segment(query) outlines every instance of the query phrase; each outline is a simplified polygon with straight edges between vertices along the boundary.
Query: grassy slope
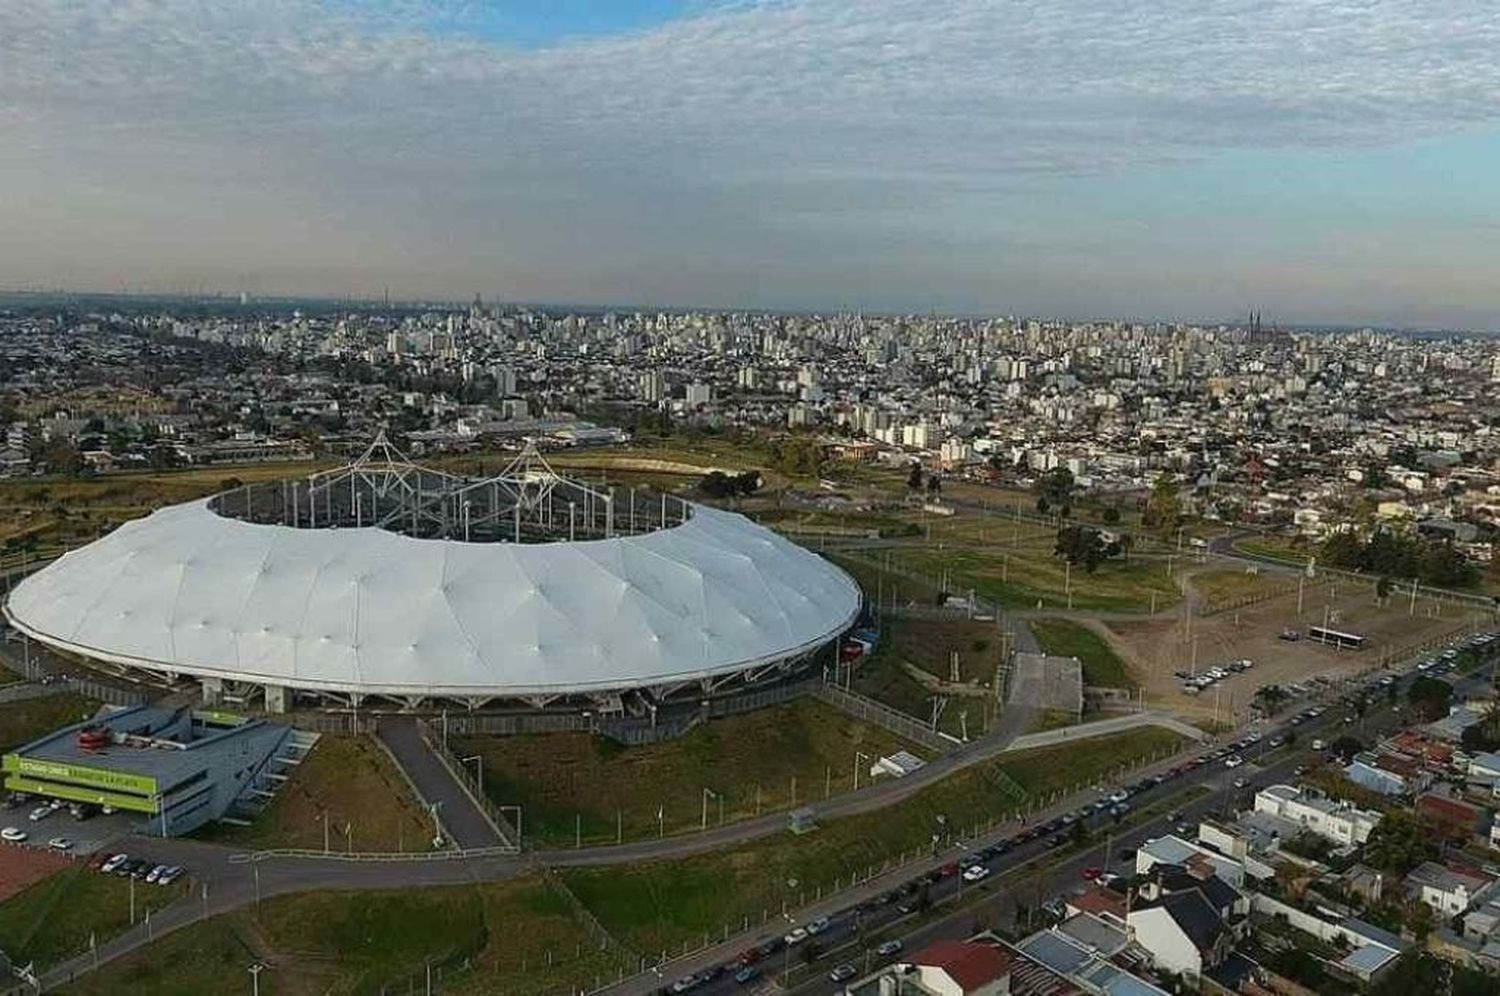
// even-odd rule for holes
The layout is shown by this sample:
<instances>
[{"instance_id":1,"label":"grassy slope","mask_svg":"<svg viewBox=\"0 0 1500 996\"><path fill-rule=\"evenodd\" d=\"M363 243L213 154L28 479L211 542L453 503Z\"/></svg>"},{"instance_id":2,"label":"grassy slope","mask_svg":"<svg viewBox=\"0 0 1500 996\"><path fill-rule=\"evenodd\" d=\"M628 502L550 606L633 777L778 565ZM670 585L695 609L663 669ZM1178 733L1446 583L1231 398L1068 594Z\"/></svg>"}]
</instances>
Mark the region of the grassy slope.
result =
<instances>
[{"instance_id":1,"label":"grassy slope","mask_svg":"<svg viewBox=\"0 0 1500 996\"><path fill-rule=\"evenodd\" d=\"M1180 743L1175 734L1152 728L1049 748L1015 753L951 776L897 806L874 813L834 821L806 837L778 836L725 852L677 861L652 863L620 868L574 868L562 872L570 887L616 937L644 952L659 952L722 930L723 925L758 920L766 909L778 913L784 900L792 903L858 871L927 844L941 814L950 826L963 827L1013 812L1028 799L1041 800L1056 792L1087 784L1136 759L1166 752Z\"/></svg>"},{"instance_id":2,"label":"grassy slope","mask_svg":"<svg viewBox=\"0 0 1500 996\"><path fill-rule=\"evenodd\" d=\"M1173 605L1181 595L1160 562L1138 559L1127 562L1117 559L1101 564L1092 575L1080 569L1068 573L1062 561L1037 545L1024 543L1010 550L1001 547L937 549L929 547L898 550L899 561L933 578L946 570L953 590L971 589L1005 606L1018 608L1067 607L1067 591L1072 590L1072 609L1128 612L1149 611L1154 591L1158 610Z\"/></svg>"},{"instance_id":3,"label":"grassy slope","mask_svg":"<svg viewBox=\"0 0 1500 996\"><path fill-rule=\"evenodd\" d=\"M130 992L183 994L248 991L247 964L263 958L270 964L260 980L263 996L292 993L338 994L423 991L427 959L444 993L549 994L591 985L596 977L613 977L620 967L612 954L598 952L556 891L537 879L474 886L356 893L316 892L264 901L258 915L247 910L190 927L60 991L85 996Z\"/></svg>"},{"instance_id":4,"label":"grassy slope","mask_svg":"<svg viewBox=\"0 0 1500 996\"><path fill-rule=\"evenodd\" d=\"M1045 654L1077 657L1083 665L1085 684L1110 687L1133 687L1135 683L1130 678L1125 663L1115 652L1104 638L1087 627L1065 619L1053 618L1038 618L1026 622Z\"/></svg>"},{"instance_id":5,"label":"grassy slope","mask_svg":"<svg viewBox=\"0 0 1500 996\"><path fill-rule=\"evenodd\" d=\"M828 776L834 794L851 788L855 750L875 756L911 747L882 729L859 722L815 700L807 699L711 722L672 742L628 748L584 734L455 738L459 752L483 755L486 792L499 803L523 805L528 838L574 843L576 819L581 817L584 840L615 840L618 810L626 840L657 835L657 807L663 810L666 832L687 831L701 826L704 788L724 795L724 820L754 815L757 785L762 813L791 807L792 778L797 778L797 801L823 797ZM709 821L719 821L719 800L709 799Z\"/></svg>"},{"instance_id":6,"label":"grassy slope","mask_svg":"<svg viewBox=\"0 0 1500 996\"><path fill-rule=\"evenodd\" d=\"M29 742L62 726L77 722L98 709L98 702L72 693L64 693L42 697L0 704L0 750L8 750Z\"/></svg>"},{"instance_id":7,"label":"grassy slope","mask_svg":"<svg viewBox=\"0 0 1500 996\"><path fill-rule=\"evenodd\" d=\"M249 827L214 826L203 835L216 841L256 848L287 847L322 849L324 845L323 814L328 813L331 849L345 851L351 839L355 851L423 850L432 836L432 825L399 771L368 737L324 735L276 796L264 814ZM342 830L352 823L352 832L347 839Z\"/></svg>"},{"instance_id":8,"label":"grassy slope","mask_svg":"<svg viewBox=\"0 0 1500 996\"><path fill-rule=\"evenodd\" d=\"M124 930L130 923L130 881L113 875L103 875L80 866L59 872L0 904L0 947L17 965L33 961L45 967L87 950L91 933L100 941ZM160 910L184 894L188 885L182 881L167 888L136 882L136 915L143 918L147 909Z\"/></svg>"}]
</instances>

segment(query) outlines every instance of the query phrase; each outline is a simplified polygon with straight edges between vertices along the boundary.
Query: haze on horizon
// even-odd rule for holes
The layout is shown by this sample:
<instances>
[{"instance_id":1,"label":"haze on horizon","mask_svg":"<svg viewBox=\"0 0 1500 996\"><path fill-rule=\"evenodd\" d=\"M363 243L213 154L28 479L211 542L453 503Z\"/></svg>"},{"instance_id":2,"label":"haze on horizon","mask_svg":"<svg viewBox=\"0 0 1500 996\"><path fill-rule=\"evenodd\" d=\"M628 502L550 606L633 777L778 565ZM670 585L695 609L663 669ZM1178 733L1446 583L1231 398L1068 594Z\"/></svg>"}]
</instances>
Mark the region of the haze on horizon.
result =
<instances>
[{"instance_id":1,"label":"haze on horizon","mask_svg":"<svg viewBox=\"0 0 1500 996\"><path fill-rule=\"evenodd\" d=\"M1130 6L1098 0L619 0L514 0L507 2L258 0L256 4L206 4L193 0L41 0L0 9L0 286L244 293L465 298L477 290L515 300L749 308L1237 317L1253 306L1284 321L1500 327L1500 19L1483 0L1167 0Z\"/></svg>"}]
</instances>

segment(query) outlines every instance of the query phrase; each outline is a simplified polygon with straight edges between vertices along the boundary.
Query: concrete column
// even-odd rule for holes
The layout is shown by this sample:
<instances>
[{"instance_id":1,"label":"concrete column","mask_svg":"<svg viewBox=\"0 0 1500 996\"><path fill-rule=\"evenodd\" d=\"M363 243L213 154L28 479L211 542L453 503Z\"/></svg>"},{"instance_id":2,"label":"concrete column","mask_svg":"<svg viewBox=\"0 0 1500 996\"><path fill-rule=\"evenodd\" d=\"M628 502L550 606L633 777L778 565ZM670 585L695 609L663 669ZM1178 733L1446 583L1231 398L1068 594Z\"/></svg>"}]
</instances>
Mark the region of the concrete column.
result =
<instances>
[{"instance_id":1,"label":"concrete column","mask_svg":"<svg viewBox=\"0 0 1500 996\"><path fill-rule=\"evenodd\" d=\"M202 700L205 705L215 706L221 704L224 691L223 679L214 677L205 677L200 680L202 695Z\"/></svg>"},{"instance_id":2,"label":"concrete column","mask_svg":"<svg viewBox=\"0 0 1500 996\"><path fill-rule=\"evenodd\" d=\"M268 713L281 714L287 712L288 692L286 686L270 685L265 685L264 690L265 709Z\"/></svg>"}]
</instances>

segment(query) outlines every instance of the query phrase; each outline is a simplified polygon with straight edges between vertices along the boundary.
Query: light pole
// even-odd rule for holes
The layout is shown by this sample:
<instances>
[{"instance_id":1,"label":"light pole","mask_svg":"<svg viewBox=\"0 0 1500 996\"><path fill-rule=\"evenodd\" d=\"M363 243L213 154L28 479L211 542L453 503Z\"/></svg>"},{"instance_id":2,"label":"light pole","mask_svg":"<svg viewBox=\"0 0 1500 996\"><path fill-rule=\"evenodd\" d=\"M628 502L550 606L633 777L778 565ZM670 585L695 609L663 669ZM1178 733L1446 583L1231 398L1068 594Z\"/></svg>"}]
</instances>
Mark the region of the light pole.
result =
<instances>
[{"instance_id":1,"label":"light pole","mask_svg":"<svg viewBox=\"0 0 1500 996\"><path fill-rule=\"evenodd\" d=\"M702 812L700 829L706 831L708 810L708 802L710 798L720 798L711 788L703 787L701 799L702 805Z\"/></svg>"},{"instance_id":2,"label":"light pole","mask_svg":"<svg viewBox=\"0 0 1500 996\"><path fill-rule=\"evenodd\" d=\"M321 815L321 821L323 825L324 853L328 854L330 850L329 831L329 813L325 807Z\"/></svg>"},{"instance_id":3,"label":"light pole","mask_svg":"<svg viewBox=\"0 0 1500 996\"><path fill-rule=\"evenodd\" d=\"M461 764L467 764L474 761L476 765L476 785L479 791L483 792L482 767L482 755L471 755L461 758Z\"/></svg>"},{"instance_id":4,"label":"light pole","mask_svg":"<svg viewBox=\"0 0 1500 996\"><path fill-rule=\"evenodd\" d=\"M854 754L853 783L853 790L857 791L861 760L868 761L871 756L860 751L856 750Z\"/></svg>"},{"instance_id":5,"label":"light pole","mask_svg":"<svg viewBox=\"0 0 1500 996\"><path fill-rule=\"evenodd\" d=\"M259 996L259 985L258 980L259 974L266 968L262 963L257 962L252 964L247 968L252 978L253 992L253 996Z\"/></svg>"}]
</instances>

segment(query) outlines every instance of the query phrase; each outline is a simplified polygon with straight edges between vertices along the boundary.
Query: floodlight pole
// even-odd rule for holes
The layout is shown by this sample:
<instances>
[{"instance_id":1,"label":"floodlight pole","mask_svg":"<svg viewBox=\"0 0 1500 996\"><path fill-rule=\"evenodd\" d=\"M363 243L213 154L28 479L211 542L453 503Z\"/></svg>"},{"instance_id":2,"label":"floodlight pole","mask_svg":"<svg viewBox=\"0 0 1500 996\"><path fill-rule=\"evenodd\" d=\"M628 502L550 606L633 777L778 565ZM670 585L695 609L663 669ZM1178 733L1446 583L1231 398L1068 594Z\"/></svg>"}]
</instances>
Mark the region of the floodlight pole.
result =
<instances>
[{"instance_id":1,"label":"floodlight pole","mask_svg":"<svg viewBox=\"0 0 1500 996\"><path fill-rule=\"evenodd\" d=\"M572 542L575 538L575 503L571 501L568 503L569 517L569 541Z\"/></svg>"},{"instance_id":2,"label":"floodlight pole","mask_svg":"<svg viewBox=\"0 0 1500 996\"><path fill-rule=\"evenodd\" d=\"M858 781L861 759L868 761L871 756L860 751L855 751L853 777L853 789L857 791L859 786Z\"/></svg>"},{"instance_id":3,"label":"floodlight pole","mask_svg":"<svg viewBox=\"0 0 1500 996\"><path fill-rule=\"evenodd\" d=\"M265 966L258 962L250 965L248 970L252 978L253 990L253 996L259 996L259 989L258 978L260 973L264 970Z\"/></svg>"}]
</instances>

